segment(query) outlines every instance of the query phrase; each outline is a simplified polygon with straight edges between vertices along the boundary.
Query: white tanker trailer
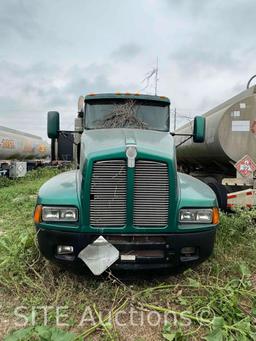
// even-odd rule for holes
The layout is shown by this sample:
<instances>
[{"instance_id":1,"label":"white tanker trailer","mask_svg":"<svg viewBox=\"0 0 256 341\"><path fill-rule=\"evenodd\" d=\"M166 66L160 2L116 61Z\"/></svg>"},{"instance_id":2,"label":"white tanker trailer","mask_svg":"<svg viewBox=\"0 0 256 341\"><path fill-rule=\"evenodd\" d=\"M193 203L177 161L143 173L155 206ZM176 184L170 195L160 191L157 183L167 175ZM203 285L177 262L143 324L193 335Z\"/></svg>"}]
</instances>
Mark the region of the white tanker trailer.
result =
<instances>
[{"instance_id":1,"label":"white tanker trailer","mask_svg":"<svg viewBox=\"0 0 256 341\"><path fill-rule=\"evenodd\" d=\"M41 138L37 136L1 126L0 127L0 176L20 177L25 175L27 170L27 164L36 166L43 159L50 157L50 145Z\"/></svg>"},{"instance_id":2,"label":"white tanker trailer","mask_svg":"<svg viewBox=\"0 0 256 341\"><path fill-rule=\"evenodd\" d=\"M195 144L191 139L184 142L184 137L176 136L176 145L180 145L177 149L177 161L179 169L196 177L207 183L215 192L218 198L220 207L224 208L227 204L228 193L248 189L252 189L256 188L255 172L256 168L256 86L252 86L241 93L202 115L206 118L206 133L205 142L200 144ZM193 127L189 123L175 130L177 134L191 133ZM245 192L246 194L251 192Z\"/></svg>"}]
</instances>

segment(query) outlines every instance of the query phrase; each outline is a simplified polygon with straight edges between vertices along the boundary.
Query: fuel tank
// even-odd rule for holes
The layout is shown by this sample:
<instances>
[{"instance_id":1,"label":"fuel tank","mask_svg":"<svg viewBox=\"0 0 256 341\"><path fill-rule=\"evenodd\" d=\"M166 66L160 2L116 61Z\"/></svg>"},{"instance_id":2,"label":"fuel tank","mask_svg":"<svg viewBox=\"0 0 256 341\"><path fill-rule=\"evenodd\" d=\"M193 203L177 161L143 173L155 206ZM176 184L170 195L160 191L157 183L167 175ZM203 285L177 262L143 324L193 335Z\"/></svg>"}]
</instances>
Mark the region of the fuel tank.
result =
<instances>
[{"instance_id":1,"label":"fuel tank","mask_svg":"<svg viewBox=\"0 0 256 341\"><path fill-rule=\"evenodd\" d=\"M46 158L50 156L50 147L48 143L44 141L41 137L5 127L0 126L0 160L25 160L42 159Z\"/></svg>"}]
</instances>

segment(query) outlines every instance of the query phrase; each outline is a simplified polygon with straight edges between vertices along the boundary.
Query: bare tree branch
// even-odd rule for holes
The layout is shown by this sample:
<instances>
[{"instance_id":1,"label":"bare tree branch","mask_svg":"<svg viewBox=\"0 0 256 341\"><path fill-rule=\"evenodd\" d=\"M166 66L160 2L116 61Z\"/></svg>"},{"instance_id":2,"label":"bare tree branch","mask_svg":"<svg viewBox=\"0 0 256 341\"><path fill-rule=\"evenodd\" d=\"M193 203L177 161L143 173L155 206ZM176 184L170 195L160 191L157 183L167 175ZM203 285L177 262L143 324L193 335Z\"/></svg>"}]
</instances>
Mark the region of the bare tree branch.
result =
<instances>
[{"instance_id":1,"label":"bare tree branch","mask_svg":"<svg viewBox=\"0 0 256 341\"><path fill-rule=\"evenodd\" d=\"M137 117L136 114L138 107L137 103L133 100L129 100L123 104L116 104L111 112L102 120L98 121L99 125L105 128L119 128L128 127L143 129L147 129L148 125Z\"/></svg>"}]
</instances>

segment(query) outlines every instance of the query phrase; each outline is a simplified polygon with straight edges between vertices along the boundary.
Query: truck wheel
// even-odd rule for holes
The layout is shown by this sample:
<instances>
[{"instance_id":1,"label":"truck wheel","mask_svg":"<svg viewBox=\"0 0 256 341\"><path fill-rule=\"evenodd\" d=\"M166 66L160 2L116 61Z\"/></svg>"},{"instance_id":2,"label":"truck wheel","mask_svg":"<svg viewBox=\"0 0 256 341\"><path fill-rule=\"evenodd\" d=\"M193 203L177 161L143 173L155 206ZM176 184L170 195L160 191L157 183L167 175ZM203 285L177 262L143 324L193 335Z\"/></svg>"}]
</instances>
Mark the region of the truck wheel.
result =
<instances>
[{"instance_id":1,"label":"truck wheel","mask_svg":"<svg viewBox=\"0 0 256 341\"><path fill-rule=\"evenodd\" d=\"M215 192L218 202L219 208L223 210L225 210L227 207L227 193L228 193L226 188L224 185L217 183L209 183L208 186Z\"/></svg>"}]
</instances>

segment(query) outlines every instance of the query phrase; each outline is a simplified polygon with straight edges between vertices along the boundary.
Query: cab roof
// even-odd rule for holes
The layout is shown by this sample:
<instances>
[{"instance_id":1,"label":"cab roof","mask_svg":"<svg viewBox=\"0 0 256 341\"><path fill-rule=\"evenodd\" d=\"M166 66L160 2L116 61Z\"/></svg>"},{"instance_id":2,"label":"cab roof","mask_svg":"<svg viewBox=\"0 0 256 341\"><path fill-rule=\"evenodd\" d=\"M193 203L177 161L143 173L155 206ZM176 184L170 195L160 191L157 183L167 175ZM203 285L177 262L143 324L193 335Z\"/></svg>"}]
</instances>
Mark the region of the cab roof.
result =
<instances>
[{"instance_id":1,"label":"cab roof","mask_svg":"<svg viewBox=\"0 0 256 341\"><path fill-rule=\"evenodd\" d=\"M170 104L170 99L164 96L159 96L142 94L132 93L104 93L96 94L92 93L94 94L89 94L85 96L84 100L86 101L84 102L89 102L90 100L105 99L130 99L143 100L147 100L161 102L168 104Z\"/></svg>"}]
</instances>

